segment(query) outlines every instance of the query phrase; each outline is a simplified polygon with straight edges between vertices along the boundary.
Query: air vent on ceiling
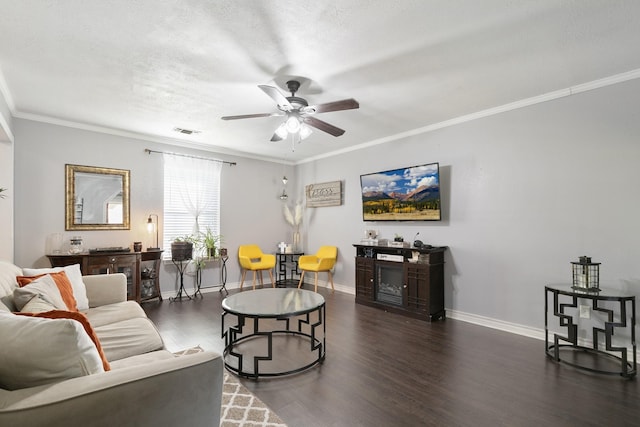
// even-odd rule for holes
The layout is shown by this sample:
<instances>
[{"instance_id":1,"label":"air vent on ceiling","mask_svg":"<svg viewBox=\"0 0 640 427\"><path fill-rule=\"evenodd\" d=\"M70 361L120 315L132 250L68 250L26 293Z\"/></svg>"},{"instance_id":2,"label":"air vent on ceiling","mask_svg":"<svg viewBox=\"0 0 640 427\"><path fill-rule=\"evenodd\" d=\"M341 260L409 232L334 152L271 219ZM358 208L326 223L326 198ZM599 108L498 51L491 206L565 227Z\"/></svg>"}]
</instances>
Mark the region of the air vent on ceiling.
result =
<instances>
[{"instance_id":1,"label":"air vent on ceiling","mask_svg":"<svg viewBox=\"0 0 640 427\"><path fill-rule=\"evenodd\" d=\"M196 130L186 129L177 127L173 129L173 130L179 133L190 135L193 134L201 133L201 131Z\"/></svg>"}]
</instances>

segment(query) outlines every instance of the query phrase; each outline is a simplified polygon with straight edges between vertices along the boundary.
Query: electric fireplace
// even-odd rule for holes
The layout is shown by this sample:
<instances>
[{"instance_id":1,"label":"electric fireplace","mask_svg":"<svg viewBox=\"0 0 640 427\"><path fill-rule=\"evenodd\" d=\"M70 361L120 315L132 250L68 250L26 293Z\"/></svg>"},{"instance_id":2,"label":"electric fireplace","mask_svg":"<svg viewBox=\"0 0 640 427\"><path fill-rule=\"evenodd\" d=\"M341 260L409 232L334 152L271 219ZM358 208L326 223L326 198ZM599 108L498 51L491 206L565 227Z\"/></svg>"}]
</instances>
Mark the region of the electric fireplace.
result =
<instances>
[{"instance_id":1,"label":"electric fireplace","mask_svg":"<svg viewBox=\"0 0 640 427\"><path fill-rule=\"evenodd\" d=\"M376 301L399 306L403 306L403 263L399 262L377 262L376 265L376 288L375 297Z\"/></svg>"}]
</instances>

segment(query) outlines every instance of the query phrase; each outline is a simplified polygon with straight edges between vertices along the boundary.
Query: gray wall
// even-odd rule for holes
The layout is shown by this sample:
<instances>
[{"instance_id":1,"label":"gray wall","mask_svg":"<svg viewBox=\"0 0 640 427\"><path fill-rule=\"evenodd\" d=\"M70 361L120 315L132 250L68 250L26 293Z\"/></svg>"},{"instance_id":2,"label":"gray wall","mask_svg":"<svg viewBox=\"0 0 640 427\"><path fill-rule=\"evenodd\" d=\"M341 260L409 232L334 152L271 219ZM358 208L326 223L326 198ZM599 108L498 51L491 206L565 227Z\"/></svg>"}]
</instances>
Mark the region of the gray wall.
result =
<instances>
[{"instance_id":1,"label":"gray wall","mask_svg":"<svg viewBox=\"0 0 640 427\"><path fill-rule=\"evenodd\" d=\"M228 266L228 283L239 282L240 272L235 254L239 245L252 242L260 245L266 250L275 250L277 243L290 234L283 217L278 196L282 190L282 173L294 178L293 168L281 164L187 149L123 137L15 118L15 198L16 208L15 235L15 264L25 267L49 267L49 262L45 255L48 239L54 233L63 233L67 244L71 236L82 236L85 247L131 246L134 241L142 241L144 247L151 246L153 237L147 233L146 224L149 213L158 213L162 219L163 201L163 164L161 155L144 153L144 148L194 154L238 162L236 166L224 166L222 170L221 215L221 231L230 255ZM131 229L124 231L89 231L73 232L64 230L65 163L131 170ZM165 263L161 272L161 285L164 292L169 293L175 291L175 267L170 263ZM203 286L219 283L219 269L212 264L204 270ZM190 285L193 279L188 277L185 284Z\"/></svg>"},{"instance_id":2,"label":"gray wall","mask_svg":"<svg viewBox=\"0 0 640 427\"><path fill-rule=\"evenodd\" d=\"M411 240L418 231L422 242L450 247L446 254L446 308L459 315L471 314L481 321L485 318L542 329L544 320L544 284L570 281L570 261L576 261L581 254L590 256L601 264L601 284L627 290L640 296L640 264L638 260L638 221L640 217L640 167L639 121L640 79L469 122L451 127L300 165L297 170L299 186L336 180L344 180L344 206L307 209L305 220L305 244L312 250L323 244L339 245L340 260L334 280L346 286L354 286L354 243L361 239L365 229L379 229L382 237L392 238L396 232ZM367 173L439 161L441 170L443 222L373 223L362 221L359 175Z\"/></svg>"}]
</instances>

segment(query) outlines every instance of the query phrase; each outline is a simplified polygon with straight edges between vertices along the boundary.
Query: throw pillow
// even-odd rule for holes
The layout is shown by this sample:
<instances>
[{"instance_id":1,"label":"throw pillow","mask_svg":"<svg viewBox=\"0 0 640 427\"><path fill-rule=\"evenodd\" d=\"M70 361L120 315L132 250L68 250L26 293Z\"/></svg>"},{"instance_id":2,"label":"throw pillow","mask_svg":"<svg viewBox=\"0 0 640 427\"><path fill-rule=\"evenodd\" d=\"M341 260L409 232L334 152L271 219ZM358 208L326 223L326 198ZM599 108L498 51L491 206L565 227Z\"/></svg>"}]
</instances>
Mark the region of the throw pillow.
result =
<instances>
[{"instance_id":1,"label":"throw pillow","mask_svg":"<svg viewBox=\"0 0 640 427\"><path fill-rule=\"evenodd\" d=\"M48 302L39 295L32 298L20 311L21 312L38 313L42 312L46 312L56 310L56 307Z\"/></svg>"},{"instance_id":2,"label":"throw pillow","mask_svg":"<svg viewBox=\"0 0 640 427\"><path fill-rule=\"evenodd\" d=\"M51 276L46 275L36 279L28 285L14 289L13 294L14 305L16 306L17 310L21 310L32 298L39 296L59 310L66 310L67 307L61 295L57 285Z\"/></svg>"},{"instance_id":3,"label":"throw pillow","mask_svg":"<svg viewBox=\"0 0 640 427\"><path fill-rule=\"evenodd\" d=\"M53 319L71 319L79 322L95 346L101 359L104 371L110 371L110 366L98 338L89 321L86 315L82 313L60 310L47 311L49 312L31 313L21 312L16 314L26 316Z\"/></svg>"},{"instance_id":4,"label":"throw pillow","mask_svg":"<svg viewBox=\"0 0 640 427\"><path fill-rule=\"evenodd\" d=\"M52 277L58 288L66 307L70 311L78 311L76 301L73 295L72 286L65 272L61 271L56 273L43 274L31 277L19 276L16 278L20 287L24 287L33 281L43 276L48 275Z\"/></svg>"},{"instance_id":5,"label":"throw pillow","mask_svg":"<svg viewBox=\"0 0 640 427\"><path fill-rule=\"evenodd\" d=\"M71 319L51 319L0 313L0 348L0 387L9 390L14 390L57 382L71 378L104 372L104 368L96 347L80 323Z\"/></svg>"},{"instance_id":6,"label":"throw pillow","mask_svg":"<svg viewBox=\"0 0 640 427\"><path fill-rule=\"evenodd\" d=\"M82 279L82 275L79 264L74 264L69 266L52 268L42 268L38 269L26 268L23 269L23 276L36 276L42 274L53 273L63 271L66 273L72 286L74 298L76 299L78 310L89 310L89 303L86 291L86 287Z\"/></svg>"}]
</instances>

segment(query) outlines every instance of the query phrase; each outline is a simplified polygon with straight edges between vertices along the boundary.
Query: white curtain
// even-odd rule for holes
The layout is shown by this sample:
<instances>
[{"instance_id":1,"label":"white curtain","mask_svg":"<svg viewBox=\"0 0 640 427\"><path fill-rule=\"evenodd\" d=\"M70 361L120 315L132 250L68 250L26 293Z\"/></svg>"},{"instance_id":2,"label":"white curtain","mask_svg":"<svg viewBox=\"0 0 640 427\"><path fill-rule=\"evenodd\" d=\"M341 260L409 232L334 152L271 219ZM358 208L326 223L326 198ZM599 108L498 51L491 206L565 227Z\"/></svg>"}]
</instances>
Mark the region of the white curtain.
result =
<instances>
[{"instance_id":1,"label":"white curtain","mask_svg":"<svg viewBox=\"0 0 640 427\"><path fill-rule=\"evenodd\" d=\"M164 177L172 183L170 193L171 198L179 197L188 213L193 217L192 234L197 235L200 231L199 217L207 210L218 209L213 204L217 202L217 198L212 198L212 186L219 186L219 182L222 164L221 162L203 159L165 154L164 159L166 173L170 175Z\"/></svg>"}]
</instances>

